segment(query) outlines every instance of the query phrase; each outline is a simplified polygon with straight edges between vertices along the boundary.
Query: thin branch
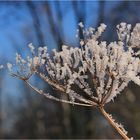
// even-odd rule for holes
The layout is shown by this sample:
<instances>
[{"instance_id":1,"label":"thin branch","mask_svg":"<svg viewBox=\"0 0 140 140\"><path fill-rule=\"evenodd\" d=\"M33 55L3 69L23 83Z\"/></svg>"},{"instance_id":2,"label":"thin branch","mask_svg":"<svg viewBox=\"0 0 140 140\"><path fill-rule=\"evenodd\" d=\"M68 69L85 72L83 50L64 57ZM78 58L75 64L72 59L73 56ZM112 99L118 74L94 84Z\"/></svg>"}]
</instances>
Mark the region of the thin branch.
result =
<instances>
[{"instance_id":1,"label":"thin branch","mask_svg":"<svg viewBox=\"0 0 140 140\"><path fill-rule=\"evenodd\" d=\"M59 102L67 103L70 104L82 106L94 106L89 104L84 104L76 102L73 102L62 99L57 98L47 93L45 93L41 90L38 89L32 85L26 80L24 82L31 88L38 93L45 96L46 98Z\"/></svg>"},{"instance_id":2,"label":"thin branch","mask_svg":"<svg viewBox=\"0 0 140 140\"><path fill-rule=\"evenodd\" d=\"M62 92L65 92L65 90L64 86L63 86L59 84L54 82L47 77L43 74L36 71L34 72L42 79L50 85L54 87L58 90Z\"/></svg>"},{"instance_id":3,"label":"thin branch","mask_svg":"<svg viewBox=\"0 0 140 140\"><path fill-rule=\"evenodd\" d=\"M95 91L95 92L97 95L97 101L98 103L99 98L98 94L96 88L97 90L97 83L96 70L96 64L95 66L95 74L94 75L90 72L92 76L92 81L94 85L93 87ZM84 55L83 48L82 50L82 55L84 59L88 66L89 67L91 67L91 64L89 63ZM95 64L95 63L94 62L94 64Z\"/></svg>"},{"instance_id":4,"label":"thin branch","mask_svg":"<svg viewBox=\"0 0 140 140\"><path fill-rule=\"evenodd\" d=\"M40 74L42 77L41 77L43 80L46 80L47 83L53 86L56 87L57 90L61 91L61 92L66 93L66 90L63 87L59 87L59 85L57 83L56 84L54 83L50 80L48 78L45 78L45 76L43 74L40 73L37 73ZM79 94L76 94L77 95L77 97L75 97L77 100L79 100L80 102L84 102L85 104L84 105L86 105L86 104L90 106L97 106L97 103L93 102L93 101L87 99L84 99L82 96L79 95ZM27 77L23 77L14 73L11 73L11 76L19 78L21 80L25 81L27 83L28 80L29 78L27 79ZM41 91L34 87L34 90L39 93L42 94ZM56 100L56 97L54 97L55 99L52 98L50 97L47 97L53 100ZM59 99L60 102L68 102L63 100L62 101L60 101L61 99ZM32 88L33 86L30 85L31 88L33 89L33 88ZM75 102L76 104L80 104ZM58 98L57 98L57 101L58 101ZM71 105L73 102L71 102ZM63 89L62 91L61 88ZM50 96L52 96L53 97L51 94ZM70 101L68 101L70 103ZM35 89L36 89L36 90ZM60 89L60 90L59 89ZM38 91L39 91L39 92ZM44 95L44 94L43 95ZM46 96L46 95L45 95Z\"/></svg>"},{"instance_id":5,"label":"thin branch","mask_svg":"<svg viewBox=\"0 0 140 140\"><path fill-rule=\"evenodd\" d=\"M84 91L85 94L86 92L86 96L87 94L89 98L90 97L94 102L98 102L98 98L90 95L93 94L90 90L91 94L87 91ZM82 80L81 82L79 78L78 77L78 82L83 86L84 86L85 89L86 87L82 82ZM82 88L76 83L79 88L83 90L83 88Z\"/></svg>"},{"instance_id":6,"label":"thin branch","mask_svg":"<svg viewBox=\"0 0 140 140\"><path fill-rule=\"evenodd\" d=\"M66 93L66 88L63 86L57 83L55 83L48 78L43 74L36 71L34 72L42 79L50 85L57 89L59 91L63 93ZM77 97L75 96L76 99L82 102L86 103L89 102L87 103L94 105L92 106L97 106L97 103L91 100L85 99L82 95L81 97L78 93L77 95L76 93Z\"/></svg>"},{"instance_id":7,"label":"thin branch","mask_svg":"<svg viewBox=\"0 0 140 140\"><path fill-rule=\"evenodd\" d=\"M107 102L106 101L110 96L111 95L113 86L114 78L112 78L112 81L110 89L107 94L103 97L101 102L103 105Z\"/></svg>"}]
</instances>

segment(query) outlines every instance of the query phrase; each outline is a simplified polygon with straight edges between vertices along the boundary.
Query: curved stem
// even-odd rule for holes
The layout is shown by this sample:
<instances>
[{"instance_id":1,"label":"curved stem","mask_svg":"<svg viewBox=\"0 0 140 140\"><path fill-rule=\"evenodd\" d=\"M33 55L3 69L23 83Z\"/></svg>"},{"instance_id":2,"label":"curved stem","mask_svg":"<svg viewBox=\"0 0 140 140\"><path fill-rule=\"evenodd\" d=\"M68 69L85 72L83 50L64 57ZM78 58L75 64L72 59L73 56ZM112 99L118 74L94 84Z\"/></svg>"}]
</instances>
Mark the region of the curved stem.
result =
<instances>
[{"instance_id":1,"label":"curved stem","mask_svg":"<svg viewBox=\"0 0 140 140\"><path fill-rule=\"evenodd\" d=\"M101 112L109 122L118 132L125 140L130 140L130 138L124 133L122 129L118 127L110 115L105 111L103 107L99 107L99 109Z\"/></svg>"}]
</instances>

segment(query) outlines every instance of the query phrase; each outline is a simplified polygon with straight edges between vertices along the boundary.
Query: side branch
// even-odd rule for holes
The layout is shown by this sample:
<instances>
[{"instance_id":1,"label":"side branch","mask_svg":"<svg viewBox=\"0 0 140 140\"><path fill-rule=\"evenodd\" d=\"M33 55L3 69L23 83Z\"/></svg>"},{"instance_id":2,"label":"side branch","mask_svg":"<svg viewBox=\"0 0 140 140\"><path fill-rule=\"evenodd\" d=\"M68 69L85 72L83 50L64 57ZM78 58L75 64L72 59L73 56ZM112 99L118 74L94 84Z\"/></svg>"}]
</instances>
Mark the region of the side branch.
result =
<instances>
[{"instance_id":1,"label":"side branch","mask_svg":"<svg viewBox=\"0 0 140 140\"><path fill-rule=\"evenodd\" d=\"M111 95L113 86L114 78L112 78L111 86L107 94L103 97L102 101L101 101L103 105L105 104L107 100L110 96Z\"/></svg>"},{"instance_id":2,"label":"side branch","mask_svg":"<svg viewBox=\"0 0 140 140\"><path fill-rule=\"evenodd\" d=\"M32 85L27 81L24 81L28 86L38 93L45 96L46 98L56 101L60 102L65 103L76 105L83 106L93 106L93 105L81 103L68 101L66 100L57 98L47 93L45 93L41 90L38 89Z\"/></svg>"},{"instance_id":3,"label":"side branch","mask_svg":"<svg viewBox=\"0 0 140 140\"><path fill-rule=\"evenodd\" d=\"M52 81L47 77L43 74L36 71L34 72L42 79L50 85L54 87L58 90L62 92L65 92L65 90L64 86L61 85L57 83L55 83Z\"/></svg>"},{"instance_id":4,"label":"side branch","mask_svg":"<svg viewBox=\"0 0 140 140\"><path fill-rule=\"evenodd\" d=\"M56 101L63 102L71 104L79 105L81 104L83 106L92 106L94 107L98 105L94 102L90 100L86 99L84 99L81 95L80 97L77 93L77 96L74 97L81 102L82 102L84 103L74 102L74 103L71 101L66 101L65 99L65 101L62 99L57 98L51 95L48 95L47 99L48 98ZM66 90L63 86L62 86L58 84L53 82L46 77L42 74L40 73L36 73L39 74L40 77L50 85L54 87L59 91L63 93L66 93L65 89ZM47 96L47 94L41 92L43 92L43 91L38 89L30 84L28 81L29 78L20 76L20 75L13 73L10 74L14 77L20 78L18 79L22 80L35 91L39 93L40 94Z\"/></svg>"},{"instance_id":5,"label":"side branch","mask_svg":"<svg viewBox=\"0 0 140 140\"><path fill-rule=\"evenodd\" d=\"M34 72L42 79L46 82L51 86L52 86L59 91L66 94L66 88L63 86L59 84L54 82L47 77L43 74L36 71ZM93 106L97 106L97 103L91 100L87 99L86 99L82 96L81 95L79 96L78 94L74 94L76 95L75 98L80 101L86 103L91 104Z\"/></svg>"}]
</instances>

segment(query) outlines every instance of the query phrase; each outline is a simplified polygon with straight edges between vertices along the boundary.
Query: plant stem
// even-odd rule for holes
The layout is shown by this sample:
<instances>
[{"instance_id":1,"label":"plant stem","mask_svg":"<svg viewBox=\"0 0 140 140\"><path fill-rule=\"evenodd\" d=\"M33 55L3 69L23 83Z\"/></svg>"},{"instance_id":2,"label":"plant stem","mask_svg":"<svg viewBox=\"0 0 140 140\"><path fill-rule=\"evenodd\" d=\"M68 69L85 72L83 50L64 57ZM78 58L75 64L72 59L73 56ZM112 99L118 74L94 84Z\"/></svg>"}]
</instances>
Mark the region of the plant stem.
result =
<instances>
[{"instance_id":1,"label":"plant stem","mask_svg":"<svg viewBox=\"0 0 140 140\"><path fill-rule=\"evenodd\" d=\"M109 122L118 132L125 140L130 140L130 138L128 138L128 137L116 124L112 118L113 117L109 117L111 116L105 111L103 107L99 107L99 109L101 112Z\"/></svg>"}]
</instances>

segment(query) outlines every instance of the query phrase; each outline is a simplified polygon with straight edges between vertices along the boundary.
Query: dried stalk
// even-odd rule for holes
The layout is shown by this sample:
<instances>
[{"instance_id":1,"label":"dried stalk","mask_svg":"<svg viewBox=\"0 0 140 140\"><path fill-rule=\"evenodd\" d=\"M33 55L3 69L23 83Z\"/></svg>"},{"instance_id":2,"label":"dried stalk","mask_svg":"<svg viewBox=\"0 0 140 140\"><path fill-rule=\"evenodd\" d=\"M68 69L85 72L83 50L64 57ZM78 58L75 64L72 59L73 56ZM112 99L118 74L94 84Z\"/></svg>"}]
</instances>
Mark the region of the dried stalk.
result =
<instances>
[{"instance_id":1,"label":"dried stalk","mask_svg":"<svg viewBox=\"0 0 140 140\"><path fill-rule=\"evenodd\" d=\"M102 113L109 122L117 131L125 140L130 140L130 138L118 127L114 121L110 116L104 109L103 107L99 107L100 112Z\"/></svg>"}]
</instances>

